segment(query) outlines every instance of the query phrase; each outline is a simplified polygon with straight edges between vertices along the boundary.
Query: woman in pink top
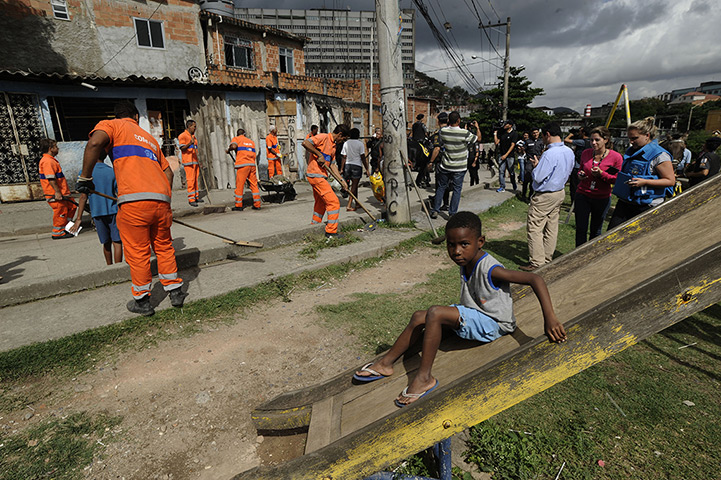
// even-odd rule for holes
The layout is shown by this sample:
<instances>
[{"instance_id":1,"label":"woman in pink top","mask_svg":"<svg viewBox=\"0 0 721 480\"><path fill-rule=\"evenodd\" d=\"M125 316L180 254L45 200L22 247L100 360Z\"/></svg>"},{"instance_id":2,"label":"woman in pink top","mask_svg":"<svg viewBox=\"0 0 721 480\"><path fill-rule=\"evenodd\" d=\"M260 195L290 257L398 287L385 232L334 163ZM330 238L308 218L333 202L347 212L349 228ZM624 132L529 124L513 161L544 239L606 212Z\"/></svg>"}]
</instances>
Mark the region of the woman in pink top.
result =
<instances>
[{"instance_id":1,"label":"woman in pink top","mask_svg":"<svg viewBox=\"0 0 721 480\"><path fill-rule=\"evenodd\" d=\"M591 148L583 151L580 160L581 166L578 172L580 182L577 188L575 198L576 240L577 247L586 242L590 219L590 231L589 240L601 234L602 225L611 203L612 186L622 165L623 157L618 153L610 149L611 137L609 130L602 126L591 129L590 136Z\"/></svg>"}]
</instances>

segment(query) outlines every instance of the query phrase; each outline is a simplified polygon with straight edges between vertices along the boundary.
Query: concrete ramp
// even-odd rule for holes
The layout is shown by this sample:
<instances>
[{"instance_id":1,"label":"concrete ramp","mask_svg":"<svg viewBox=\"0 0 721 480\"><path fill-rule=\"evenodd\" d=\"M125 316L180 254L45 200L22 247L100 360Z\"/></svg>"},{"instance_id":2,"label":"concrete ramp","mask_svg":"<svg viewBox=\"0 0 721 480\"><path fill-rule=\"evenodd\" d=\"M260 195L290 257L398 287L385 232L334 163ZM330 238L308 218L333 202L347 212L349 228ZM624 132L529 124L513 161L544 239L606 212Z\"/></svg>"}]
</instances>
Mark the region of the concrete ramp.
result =
<instances>
[{"instance_id":1,"label":"concrete ramp","mask_svg":"<svg viewBox=\"0 0 721 480\"><path fill-rule=\"evenodd\" d=\"M547 265L538 272L547 281L558 317L566 326L569 340L562 345L550 344L544 336L541 310L530 286L513 291L518 328L515 333L483 346L451 337L443 342L432 372L441 384L433 394L401 410L392 403L420 363L418 353L411 352L396 364L394 376L370 384L352 385L351 370L323 384L279 396L254 410L253 419L259 431L309 430L305 455L272 468L257 468L237 475L234 479L361 479L486 419L721 300L721 226L718 214L721 209L721 179L720 175Z\"/></svg>"}]
</instances>

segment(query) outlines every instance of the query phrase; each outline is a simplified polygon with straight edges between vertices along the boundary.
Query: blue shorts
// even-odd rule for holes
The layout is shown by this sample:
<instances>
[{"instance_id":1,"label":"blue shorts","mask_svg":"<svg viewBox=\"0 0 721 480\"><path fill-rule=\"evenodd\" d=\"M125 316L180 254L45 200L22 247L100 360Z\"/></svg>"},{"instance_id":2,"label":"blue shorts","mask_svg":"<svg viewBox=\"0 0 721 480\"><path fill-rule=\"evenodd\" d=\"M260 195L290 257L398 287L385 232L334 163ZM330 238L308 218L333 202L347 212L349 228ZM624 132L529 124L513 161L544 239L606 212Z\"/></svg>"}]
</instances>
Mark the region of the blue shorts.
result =
<instances>
[{"instance_id":1,"label":"blue shorts","mask_svg":"<svg viewBox=\"0 0 721 480\"><path fill-rule=\"evenodd\" d=\"M95 223L97 234L101 244L105 244L111 241L119 243L121 242L120 236L116 224L116 214L108 215L93 217Z\"/></svg>"},{"instance_id":2,"label":"blue shorts","mask_svg":"<svg viewBox=\"0 0 721 480\"><path fill-rule=\"evenodd\" d=\"M504 334L500 329L498 323L490 317L479 311L462 305L454 304L450 306L457 308L460 315L460 327L454 332L461 338L488 343L499 338Z\"/></svg>"}]
</instances>

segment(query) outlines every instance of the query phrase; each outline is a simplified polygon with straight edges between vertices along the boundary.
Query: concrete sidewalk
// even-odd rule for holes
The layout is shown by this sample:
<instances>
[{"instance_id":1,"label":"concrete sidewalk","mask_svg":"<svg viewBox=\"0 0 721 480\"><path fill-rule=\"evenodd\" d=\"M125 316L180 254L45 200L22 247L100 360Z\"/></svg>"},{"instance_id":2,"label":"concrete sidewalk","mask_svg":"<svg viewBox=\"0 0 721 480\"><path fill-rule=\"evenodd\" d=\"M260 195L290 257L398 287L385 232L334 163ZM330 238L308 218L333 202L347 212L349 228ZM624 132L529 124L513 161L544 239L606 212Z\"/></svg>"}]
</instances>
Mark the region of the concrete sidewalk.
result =
<instances>
[{"instance_id":1,"label":"concrete sidewalk","mask_svg":"<svg viewBox=\"0 0 721 480\"><path fill-rule=\"evenodd\" d=\"M124 305L130 299L129 270L125 264L106 266L96 234L84 229L76 239L52 240L48 233L0 238L0 273L4 278L0 286L0 351L69 334L132 317ZM189 291L188 301L216 296L244 286L252 286L275 277L343 262L376 256L419 232L412 229L377 229L373 232L357 233L364 241L322 251L319 259L311 260L298 255L301 245L295 244L311 233L322 235L323 225L310 225L313 201L309 185L299 182L297 199L283 204L267 204L259 211L228 212L221 214L185 216L184 221L238 240L263 242L266 248L254 249L231 246L218 239L180 225L173 225L174 243L180 270ZM509 198L512 194L486 189L481 186L464 187L460 208L480 212ZM409 191L413 216L419 228L428 230L428 223L414 191ZM359 228L368 217L358 212L346 212L343 200L341 211L341 224L357 223ZM380 217L380 205L373 199L369 188L360 188L360 199ZM163 309L170 305L156 280L153 290L153 303ZM213 192L214 202L220 204L224 196L232 196L232 191ZM433 224L440 228L447 221L440 216Z\"/></svg>"}]
</instances>

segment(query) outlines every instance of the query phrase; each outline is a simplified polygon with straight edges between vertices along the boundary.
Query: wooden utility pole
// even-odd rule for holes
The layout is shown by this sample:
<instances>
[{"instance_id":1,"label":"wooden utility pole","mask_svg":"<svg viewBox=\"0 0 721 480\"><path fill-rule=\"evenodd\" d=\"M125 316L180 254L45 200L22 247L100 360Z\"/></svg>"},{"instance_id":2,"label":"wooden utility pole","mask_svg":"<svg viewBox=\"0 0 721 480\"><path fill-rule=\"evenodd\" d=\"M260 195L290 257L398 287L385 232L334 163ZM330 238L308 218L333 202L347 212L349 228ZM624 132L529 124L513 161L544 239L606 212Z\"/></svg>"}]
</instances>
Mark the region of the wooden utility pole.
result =
<instances>
[{"instance_id":1,"label":"wooden utility pole","mask_svg":"<svg viewBox=\"0 0 721 480\"><path fill-rule=\"evenodd\" d=\"M504 61L504 79L503 83L504 87L503 95L502 116L503 121L507 120L508 114L509 79L510 71L510 36L511 18L507 16L507 21L504 23L490 24L487 25L479 24L480 29L489 28L506 27L506 43Z\"/></svg>"},{"instance_id":2,"label":"wooden utility pole","mask_svg":"<svg viewBox=\"0 0 721 480\"><path fill-rule=\"evenodd\" d=\"M407 158L406 129L406 114L401 55L401 36L402 24L397 0L376 0L376 32L378 36L378 47L381 107L383 130L383 158L387 215L389 223L410 223L409 199L405 183L405 175L402 162Z\"/></svg>"},{"instance_id":3,"label":"wooden utility pole","mask_svg":"<svg viewBox=\"0 0 721 480\"><path fill-rule=\"evenodd\" d=\"M503 108L502 119L503 121L507 120L508 114L508 106L509 84L509 79L510 67L509 63L510 51L510 30L511 22L510 17L507 17L506 28L506 45L504 61L504 81L503 104Z\"/></svg>"}]
</instances>

